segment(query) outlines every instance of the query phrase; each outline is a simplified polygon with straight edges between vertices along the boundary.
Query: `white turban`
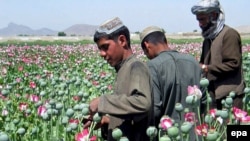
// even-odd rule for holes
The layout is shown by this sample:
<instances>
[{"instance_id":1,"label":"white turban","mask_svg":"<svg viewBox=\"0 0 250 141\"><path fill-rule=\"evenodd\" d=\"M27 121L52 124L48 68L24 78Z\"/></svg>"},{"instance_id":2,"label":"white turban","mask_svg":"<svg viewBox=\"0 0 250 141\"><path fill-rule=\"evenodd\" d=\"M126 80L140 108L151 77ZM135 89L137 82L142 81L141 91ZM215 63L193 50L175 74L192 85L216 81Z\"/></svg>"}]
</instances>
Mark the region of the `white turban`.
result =
<instances>
[{"instance_id":1,"label":"white turban","mask_svg":"<svg viewBox=\"0 0 250 141\"><path fill-rule=\"evenodd\" d=\"M209 13L215 11L219 12L221 11L221 7L219 1L217 0L202 0L199 2L191 8L191 10L193 14L202 13Z\"/></svg>"},{"instance_id":2,"label":"white turban","mask_svg":"<svg viewBox=\"0 0 250 141\"><path fill-rule=\"evenodd\" d=\"M225 19L225 14L223 9L218 0L202 0L199 2L191 8L192 13L194 14L203 13L218 12L219 14L219 16L217 20L211 22L215 23L215 28L214 26L210 27L210 29L206 31L203 31L202 34L203 37L206 38L214 39L222 29L224 27Z\"/></svg>"}]
</instances>

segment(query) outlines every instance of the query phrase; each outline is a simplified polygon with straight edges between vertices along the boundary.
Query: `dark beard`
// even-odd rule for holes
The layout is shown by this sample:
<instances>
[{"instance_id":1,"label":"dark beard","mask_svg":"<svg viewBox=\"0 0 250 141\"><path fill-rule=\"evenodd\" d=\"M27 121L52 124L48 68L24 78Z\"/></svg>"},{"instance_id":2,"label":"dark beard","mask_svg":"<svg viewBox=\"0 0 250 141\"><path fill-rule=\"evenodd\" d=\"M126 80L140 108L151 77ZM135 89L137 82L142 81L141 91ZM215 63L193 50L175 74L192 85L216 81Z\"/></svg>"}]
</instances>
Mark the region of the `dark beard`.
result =
<instances>
[{"instance_id":1,"label":"dark beard","mask_svg":"<svg viewBox=\"0 0 250 141\"><path fill-rule=\"evenodd\" d=\"M216 30L217 26L217 23L215 22L210 22L206 25L208 26L203 27L202 30L202 36L205 38L210 38L210 35L214 33L213 32Z\"/></svg>"},{"instance_id":2,"label":"dark beard","mask_svg":"<svg viewBox=\"0 0 250 141\"><path fill-rule=\"evenodd\" d=\"M213 25L215 24L210 21L206 26L202 27L199 28L201 28L203 33L207 31L209 29L211 28L209 27L215 26Z\"/></svg>"}]
</instances>

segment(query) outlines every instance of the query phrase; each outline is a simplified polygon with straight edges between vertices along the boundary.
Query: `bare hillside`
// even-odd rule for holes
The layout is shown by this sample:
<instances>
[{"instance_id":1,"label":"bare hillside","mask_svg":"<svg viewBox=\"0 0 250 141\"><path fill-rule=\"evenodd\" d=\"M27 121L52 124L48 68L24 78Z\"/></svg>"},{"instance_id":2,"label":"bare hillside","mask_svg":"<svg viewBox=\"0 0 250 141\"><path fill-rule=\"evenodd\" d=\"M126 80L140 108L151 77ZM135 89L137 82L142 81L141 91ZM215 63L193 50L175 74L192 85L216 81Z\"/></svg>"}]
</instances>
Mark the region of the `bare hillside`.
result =
<instances>
[{"instance_id":1,"label":"bare hillside","mask_svg":"<svg viewBox=\"0 0 250 141\"><path fill-rule=\"evenodd\" d=\"M234 28L240 33L250 33L250 25L243 25L245 26L240 26Z\"/></svg>"}]
</instances>

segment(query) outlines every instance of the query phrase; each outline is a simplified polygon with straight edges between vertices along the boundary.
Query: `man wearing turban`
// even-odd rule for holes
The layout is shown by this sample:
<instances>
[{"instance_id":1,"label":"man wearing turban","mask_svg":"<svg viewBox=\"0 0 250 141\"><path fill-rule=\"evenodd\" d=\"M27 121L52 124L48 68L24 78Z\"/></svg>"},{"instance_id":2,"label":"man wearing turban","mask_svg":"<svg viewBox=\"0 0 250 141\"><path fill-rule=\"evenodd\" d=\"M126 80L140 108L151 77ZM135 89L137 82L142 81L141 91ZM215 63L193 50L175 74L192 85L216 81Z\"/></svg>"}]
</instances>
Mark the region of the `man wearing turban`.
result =
<instances>
[{"instance_id":1,"label":"man wearing turban","mask_svg":"<svg viewBox=\"0 0 250 141\"><path fill-rule=\"evenodd\" d=\"M195 5L191 8L191 12L195 15L201 29L203 38L202 51L200 59L200 65L203 71L203 76L207 78L209 82L208 90L211 96L212 100L212 107L215 108L221 109L223 106L221 102L224 99L232 92L236 94L233 98L233 102L232 105L241 109L243 105L242 100L244 96L244 92L245 84L243 75L242 64L242 50L241 39L239 34L236 30L229 26L225 24L225 13L219 1L217 0L202 0Z\"/></svg>"}]
</instances>

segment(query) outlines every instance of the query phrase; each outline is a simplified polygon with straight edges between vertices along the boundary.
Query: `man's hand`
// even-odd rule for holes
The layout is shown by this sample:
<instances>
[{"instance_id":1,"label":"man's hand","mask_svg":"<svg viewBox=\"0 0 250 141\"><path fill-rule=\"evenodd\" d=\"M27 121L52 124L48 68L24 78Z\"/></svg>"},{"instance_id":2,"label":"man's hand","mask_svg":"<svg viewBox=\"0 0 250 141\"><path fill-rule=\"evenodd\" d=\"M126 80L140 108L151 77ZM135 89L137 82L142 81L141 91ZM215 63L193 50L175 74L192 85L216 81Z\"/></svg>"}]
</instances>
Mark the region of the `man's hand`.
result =
<instances>
[{"instance_id":1,"label":"man's hand","mask_svg":"<svg viewBox=\"0 0 250 141\"><path fill-rule=\"evenodd\" d=\"M207 65L203 64L200 63L200 66L203 71L203 72L207 73L208 72L208 68Z\"/></svg>"},{"instance_id":2,"label":"man's hand","mask_svg":"<svg viewBox=\"0 0 250 141\"><path fill-rule=\"evenodd\" d=\"M94 98L90 103L89 106L90 114L93 115L98 111L99 97L98 98Z\"/></svg>"},{"instance_id":3,"label":"man's hand","mask_svg":"<svg viewBox=\"0 0 250 141\"><path fill-rule=\"evenodd\" d=\"M109 116L102 116L102 118L100 122L96 124L97 125L93 128L96 129L97 129L106 124L109 124L110 119ZM86 119L82 122L84 123L83 127L84 129L90 127L90 126L93 121L90 117L89 119Z\"/></svg>"},{"instance_id":4,"label":"man's hand","mask_svg":"<svg viewBox=\"0 0 250 141\"><path fill-rule=\"evenodd\" d=\"M91 116L87 117L89 118L85 118L82 120L83 126L84 129L88 128L91 124L93 120L93 117Z\"/></svg>"},{"instance_id":5,"label":"man's hand","mask_svg":"<svg viewBox=\"0 0 250 141\"><path fill-rule=\"evenodd\" d=\"M98 125L95 126L95 129L97 129L106 124L109 124L110 119L109 116L102 116L102 118L100 122L96 124Z\"/></svg>"}]
</instances>

